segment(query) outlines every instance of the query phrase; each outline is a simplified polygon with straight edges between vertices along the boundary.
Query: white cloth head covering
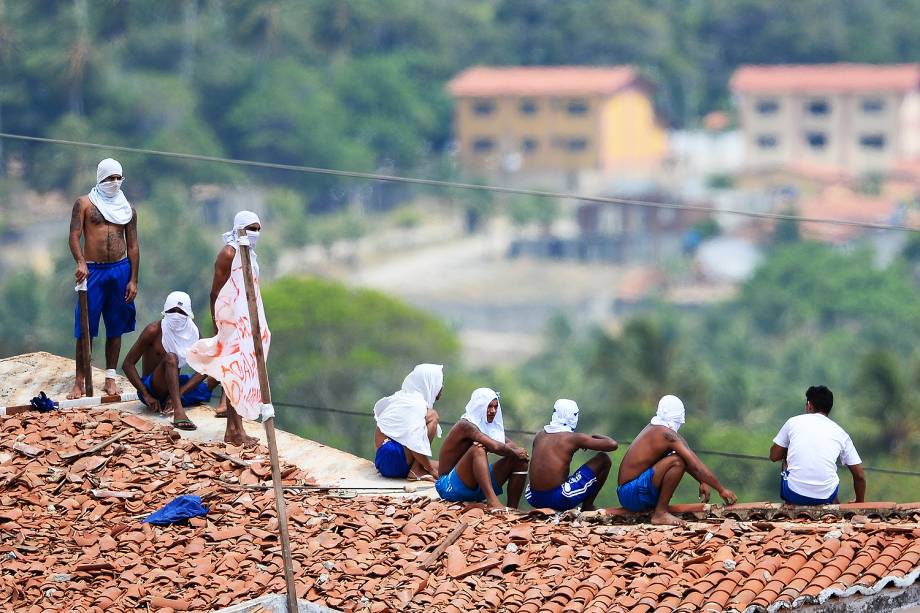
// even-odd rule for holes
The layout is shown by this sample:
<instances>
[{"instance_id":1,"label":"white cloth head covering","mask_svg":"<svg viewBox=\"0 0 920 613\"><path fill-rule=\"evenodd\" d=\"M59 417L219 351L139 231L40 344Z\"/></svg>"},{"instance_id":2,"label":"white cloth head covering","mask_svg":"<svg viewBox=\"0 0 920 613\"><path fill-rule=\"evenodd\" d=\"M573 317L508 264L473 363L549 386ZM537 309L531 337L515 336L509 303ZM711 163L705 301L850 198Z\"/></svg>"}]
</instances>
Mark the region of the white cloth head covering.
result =
<instances>
[{"instance_id":1,"label":"white cloth head covering","mask_svg":"<svg viewBox=\"0 0 920 613\"><path fill-rule=\"evenodd\" d=\"M554 405L554 409L550 424L544 426L544 431L548 433L570 432L574 432L577 426L579 411L578 405L575 401L567 399L558 399Z\"/></svg>"},{"instance_id":2,"label":"white cloth head covering","mask_svg":"<svg viewBox=\"0 0 920 613\"><path fill-rule=\"evenodd\" d=\"M161 325L162 336L161 341L165 350L177 355L180 369L187 363L186 357L189 349L200 337L199 330L192 320L194 316L190 298L186 292L174 291L167 296L162 312L163 318ZM187 314L168 313L168 311L177 307Z\"/></svg>"},{"instance_id":3,"label":"white cloth head covering","mask_svg":"<svg viewBox=\"0 0 920 613\"><path fill-rule=\"evenodd\" d=\"M436 397L443 385L443 365L420 364L404 379L401 390L390 396L381 399L374 405L374 414L377 426L384 435L413 451L431 457L431 450L425 418L428 409L432 407Z\"/></svg>"},{"instance_id":4,"label":"white cloth head covering","mask_svg":"<svg viewBox=\"0 0 920 613\"><path fill-rule=\"evenodd\" d=\"M112 175L123 176L122 166L119 162L111 158L107 158L99 162L96 175L97 179L96 185L90 190L88 197L108 222L119 225L125 225L132 220L133 212L131 206L120 187L121 181L117 182L118 189L114 196L107 196L99 186L105 178Z\"/></svg>"},{"instance_id":5,"label":"white cloth head covering","mask_svg":"<svg viewBox=\"0 0 920 613\"><path fill-rule=\"evenodd\" d=\"M654 425L666 426L676 432L685 421L685 410L683 402L677 397L673 395L665 395L660 400L658 404L656 416L651 419L651 424Z\"/></svg>"},{"instance_id":6,"label":"white cloth head covering","mask_svg":"<svg viewBox=\"0 0 920 613\"><path fill-rule=\"evenodd\" d=\"M260 220L257 214L251 211L245 210L238 212L234 218L232 230L223 234L224 243L227 245L237 246L237 240L236 231L255 223L261 224Z\"/></svg>"},{"instance_id":7,"label":"white cloth head covering","mask_svg":"<svg viewBox=\"0 0 920 613\"><path fill-rule=\"evenodd\" d=\"M501 443L506 442L500 402L496 414L491 424L487 420L487 409L492 400L499 398L499 394L490 388L479 388L474 390L461 418L470 422L474 425L484 434Z\"/></svg>"}]
</instances>

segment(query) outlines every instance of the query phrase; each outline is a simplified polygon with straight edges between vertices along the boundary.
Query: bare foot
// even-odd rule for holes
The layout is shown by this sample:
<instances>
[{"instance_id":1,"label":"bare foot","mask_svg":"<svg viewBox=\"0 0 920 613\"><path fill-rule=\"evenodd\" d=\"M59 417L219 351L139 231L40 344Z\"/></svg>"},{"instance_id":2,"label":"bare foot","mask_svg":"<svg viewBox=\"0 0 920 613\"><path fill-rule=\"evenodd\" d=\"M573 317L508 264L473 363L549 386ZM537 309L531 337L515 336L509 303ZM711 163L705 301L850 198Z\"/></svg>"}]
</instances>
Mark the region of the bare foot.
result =
<instances>
[{"instance_id":1,"label":"bare foot","mask_svg":"<svg viewBox=\"0 0 920 613\"><path fill-rule=\"evenodd\" d=\"M687 525L685 521L666 511L659 512L656 512L652 515L650 523L656 525L665 525L682 526Z\"/></svg>"},{"instance_id":2,"label":"bare foot","mask_svg":"<svg viewBox=\"0 0 920 613\"><path fill-rule=\"evenodd\" d=\"M227 431L224 436L224 442L228 443L235 446L241 446L247 448L252 448L259 444L259 438L250 436L242 432L231 432Z\"/></svg>"},{"instance_id":3,"label":"bare foot","mask_svg":"<svg viewBox=\"0 0 920 613\"><path fill-rule=\"evenodd\" d=\"M589 504L591 505L582 505L581 510L582 511L594 511L598 508L593 504Z\"/></svg>"},{"instance_id":4,"label":"bare foot","mask_svg":"<svg viewBox=\"0 0 920 613\"><path fill-rule=\"evenodd\" d=\"M104 383L103 390L105 393L105 395L115 395L119 394L119 390L115 380L116 379L106 378Z\"/></svg>"},{"instance_id":5,"label":"bare foot","mask_svg":"<svg viewBox=\"0 0 920 613\"><path fill-rule=\"evenodd\" d=\"M74 384L71 390L66 397L68 399L75 399L83 397L85 394L85 390L84 383L82 379L78 379Z\"/></svg>"}]
</instances>

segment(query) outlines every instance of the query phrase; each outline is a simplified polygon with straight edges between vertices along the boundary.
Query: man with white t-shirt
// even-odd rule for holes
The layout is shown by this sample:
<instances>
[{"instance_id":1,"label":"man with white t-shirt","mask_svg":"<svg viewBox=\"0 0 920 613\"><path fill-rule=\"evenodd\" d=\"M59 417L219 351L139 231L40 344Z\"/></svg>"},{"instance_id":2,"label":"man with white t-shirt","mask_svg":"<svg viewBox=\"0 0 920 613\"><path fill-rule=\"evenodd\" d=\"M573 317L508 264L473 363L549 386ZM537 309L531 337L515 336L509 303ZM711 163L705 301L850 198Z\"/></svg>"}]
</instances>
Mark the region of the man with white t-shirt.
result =
<instances>
[{"instance_id":1,"label":"man with white t-shirt","mask_svg":"<svg viewBox=\"0 0 920 613\"><path fill-rule=\"evenodd\" d=\"M833 393L824 385L809 387L806 393L805 413L791 418L785 423L775 438L770 451L770 461L785 460L781 481L781 497L787 503L797 505L816 505L838 503L839 480L836 470L837 461L848 467L852 474L855 494L855 502L864 502L866 481L860 458L848 434L838 425L828 417L833 405Z\"/></svg>"}]
</instances>

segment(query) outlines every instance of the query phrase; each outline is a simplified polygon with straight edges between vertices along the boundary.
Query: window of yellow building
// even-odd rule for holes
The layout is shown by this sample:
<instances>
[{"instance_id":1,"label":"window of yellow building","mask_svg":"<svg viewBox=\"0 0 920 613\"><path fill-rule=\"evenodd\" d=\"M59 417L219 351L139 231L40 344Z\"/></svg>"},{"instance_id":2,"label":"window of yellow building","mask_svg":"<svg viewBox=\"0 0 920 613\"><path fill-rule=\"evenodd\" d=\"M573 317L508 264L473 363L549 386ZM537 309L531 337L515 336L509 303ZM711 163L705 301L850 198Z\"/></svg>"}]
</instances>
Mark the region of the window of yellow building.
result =
<instances>
[{"instance_id":1,"label":"window of yellow building","mask_svg":"<svg viewBox=\"0 0 920 613\"><path fill-rule=\"evenodd\" d=\"M539 143L537 139L529 137L524 137L521 142L521 149L525 154L529 154L534 152L538 149Z\"/></svg>"},{"instance_id":2,"label":"window of yellow building","mask_svg":"<svg viewBox=\"0 0 920 613\"><path fill-rule=\"evenodd\" d=\"M588 102L583 99L573 99L569 100L566 107L568 114L578 116L587 114L590 109Z\"/></svg>"},{"instance_id":3,"label":"window of yellow building","mask_svg":"<svg viewBox=\"0 0 920 613\"><path fill-rule=\"evenodd\" d=\"M523 115L533 115L537 113L539 109L536 100L530 98L522 99L519 105L519 112Z\"/></svg>"},{"instance_id":4,"label":"window of yellow building","mask_svg":"<svg viewBox=\"0 0 920 613\"><path fill-rule=\"evenodd\" d=\"M472 101L472 110L473 114L481 116L487 116L493 114L495 110L495 102L491 99L477 99Z\"/></svg>"},{"instance_id":5,"label":"window of yellow building","mask_svg":"<svg viewBox=\"0 0 920 613\"><path fill-rule=\"evenodd\" d=\"M491 152L495 146L494 139L486 137L482 137L474 140L472 144L472 148L474 152L479 153L486 153Z\"/></svg>"}]
</instances>

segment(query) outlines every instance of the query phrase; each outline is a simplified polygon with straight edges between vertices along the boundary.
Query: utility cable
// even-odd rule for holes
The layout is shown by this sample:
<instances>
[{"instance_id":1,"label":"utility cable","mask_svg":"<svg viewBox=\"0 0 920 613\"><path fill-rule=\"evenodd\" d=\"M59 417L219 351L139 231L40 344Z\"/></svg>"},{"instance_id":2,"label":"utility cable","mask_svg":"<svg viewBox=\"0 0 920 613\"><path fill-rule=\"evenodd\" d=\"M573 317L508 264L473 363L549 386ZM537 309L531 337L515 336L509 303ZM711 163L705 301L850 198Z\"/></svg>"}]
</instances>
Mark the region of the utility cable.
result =
<instances>
[{"instance_id":1,"label":"utility cable","mask_svg":"<svg viewBox=\"0 0 920 613\"><path fill-rule=\"evenodd\" d=\"M782 220L856 227L869 229L911 232L920 232L920 227L857 221L845 219L809 217L784 213L748 211L737 209L719 209L697 205L639 200L613 197L580 195L573 193L431 179L298 165L276 163L148 149L32 136L0 132L0 138L60 145L101 149L197 161L210 162L305 173L446 188L472 190L547 198L570 199L603 204L626 205L658 209L695 211L710 214L726 214L759 219Z\"/></svg>"},{"instance_id":2,"label":"utility cable","mask_svg":"<svg viewBox=\"0 0 920 613\"><path fill-rule=\"evenodd\" d=\"M368 418L373 417L372 413L366 412L286 402L273 401L273 406L295 408L306 410ZM694 453L745 460L752 460L770 462L769 458L747 454L703 449L694 449ZM877 467L863 466L864 471L905 476L920 477L920 472L908 471ZM537 432L505 428L506 433L530 436L536 436ZM620 445L629 446L634 440L617 440ZM440 420L439 424L452 426L457 422Z\"/></svg>"}]
</instances>

